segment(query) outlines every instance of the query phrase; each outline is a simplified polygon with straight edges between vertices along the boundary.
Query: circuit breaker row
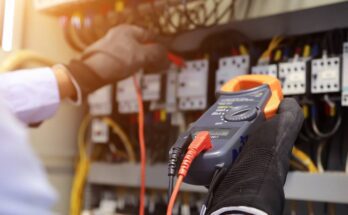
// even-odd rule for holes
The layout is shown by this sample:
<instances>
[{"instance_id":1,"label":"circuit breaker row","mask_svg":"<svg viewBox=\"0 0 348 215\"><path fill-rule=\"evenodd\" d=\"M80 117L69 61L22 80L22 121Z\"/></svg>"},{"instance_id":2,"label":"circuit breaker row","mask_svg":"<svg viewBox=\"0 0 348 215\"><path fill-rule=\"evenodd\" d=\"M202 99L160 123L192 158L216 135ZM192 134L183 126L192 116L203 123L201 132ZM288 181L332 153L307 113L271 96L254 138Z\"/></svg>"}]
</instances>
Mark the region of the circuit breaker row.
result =
<instances>
[{"instance_id":1,"label":"circuit breaker row","mask_svg":"<svg viewBox=\"0 0 348 215\"><path fill-rule=\"evenodd\" d=\"M309 60L307 59L290 62L284 62L277 64L263 65L259 65L252 67L252 74L261 74L270 75L278 78L281 82L284 95L302 95L308 93L314 94L327 93L338 93L342 91L342 106L348 106L348 43L343 43L343 56L325 56L319 59Z\"/></svg>"},{"instance_id":2,"label":"circuit breaker row","mask_svg":"<svg viewBox=\"0 0 348 215\"><path fill-rule=\"evenodd\" d=\"M281 82L284 95L300 95L310 91L310 93L314 94L321 93L329 93L340 92L341 68L341 57L324 57L326 58L316 59L311 61L307 61L287 62L277 64L256 66L252 68L252 74L262 74L271 75L277 77Z\"/></svg>"},{"instance_id":3,"label":"circuit breaker row","mask_svg":"<svg viewBox=\"0 0 348 215\"><path fill-rule=\"evenodd\" d=\"M143 100L150 103L150 110L164 109L168 112L198 110L203 110L207 108L209 67L209 60L196 60L187 62L185 67L179 69L173 66L166 72L162 74L143 74L139 73L138 78L139 83L142 89ZM298 61L267 65L258 65L251 68L251 74L261 74L270 75L278 78L281 82L284 95L299 95L307 93L317 94L320 93L338 93L342 90L342 105L348 105L348 62L348 42L344 47L343 57L324 57L320 59ZM227 57L220 59L218 68L215 74L216 76L215 90L217 91L229 80L239 75L245 74L249 73L250 63L249 55ZM118 104L118 112L122 114L136 113L138 109L137 104L136 92L132 77L117 83L115 96ZM111 86L105 86L89 96L90 111L92 115L110 115L112 111L113 95Z\"/></svg>"}]
</instances>

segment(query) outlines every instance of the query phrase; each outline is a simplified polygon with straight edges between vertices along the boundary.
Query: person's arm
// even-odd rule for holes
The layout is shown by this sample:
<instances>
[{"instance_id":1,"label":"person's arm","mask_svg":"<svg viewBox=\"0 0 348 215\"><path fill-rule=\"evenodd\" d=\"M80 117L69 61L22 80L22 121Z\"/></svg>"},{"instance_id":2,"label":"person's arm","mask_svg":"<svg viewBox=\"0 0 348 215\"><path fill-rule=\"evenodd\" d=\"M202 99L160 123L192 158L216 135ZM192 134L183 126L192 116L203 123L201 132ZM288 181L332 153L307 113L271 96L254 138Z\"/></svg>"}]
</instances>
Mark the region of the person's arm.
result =
<instances>
[{"instance_id":1,"label":"person's arm","mask_svg":"<svg viewBox=\"0 0 348 215\"><path fill-rule=\"evenodd\" d=\"M77 86L74 85L73 80L69 74L67 69L65 67L61 66L57 67L52 67L53 72L56 78L59 92L60 100L66 99L67 98L76 99L77 95L77 90L78 92Z\"/></svg>"},{"instance_id":2,"label":"person's arm","mask_svg":"<svg viewBox=\"0 0 348 215\"><path fill-rule=\"evenodd\" d=\"M32 150L26 130L22 123L14 116L9 112L0 95L0 144L1 142L0 155L0 214L51 214L51 212L53 205L57 199L57 195L47 179L44 168Z\"/></svg>"},{"instance_id":3,"label":"person's arm","mask_svg":"<svg viewBox=\"0 0 348 215\"><path fill-rule=\"evenodd\" d=\"M10 111L26 124L35 124L52 117L56 111L61 100L67 98L81 102L88 94L105 85L114 83L137 72L143 68L158 71L165 69L168 65L165 48L159 44L153 43L154 39L152 35L144 29L135 26L123 25L111 29L106 36L90 46L82 55L81 59L75 59L70 61L66 66L58 65L48 68L28 69L4 74L0 75L0 92L5 100Z\"/></svg>"}]
</instances>

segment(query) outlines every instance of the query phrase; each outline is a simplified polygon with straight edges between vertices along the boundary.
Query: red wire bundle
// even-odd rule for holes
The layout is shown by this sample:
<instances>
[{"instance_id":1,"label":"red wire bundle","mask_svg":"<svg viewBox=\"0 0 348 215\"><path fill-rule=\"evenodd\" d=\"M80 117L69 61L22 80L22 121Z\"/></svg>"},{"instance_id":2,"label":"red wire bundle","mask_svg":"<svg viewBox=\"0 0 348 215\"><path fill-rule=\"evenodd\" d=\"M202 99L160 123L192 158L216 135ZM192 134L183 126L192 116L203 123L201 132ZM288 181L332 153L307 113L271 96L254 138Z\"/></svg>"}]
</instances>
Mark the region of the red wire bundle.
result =
<instances>
[{"instance_id":1,"label":"red wire bundle","mask_svg":"<svg viewBox=\"0 0 348 215\"><path fill-rule=\"evenodd\" d=\"M141 89L138 83L138 81L136 75L134 75L133 78L134 85L136 89L137 96L138 110L138 127L139 125L138 132L140 149L141 165L141 176L140 197L139 215L144 215L145 203L145 195L146 189L145 185L146 179L146 147L145 143L144 126L144 109L142 99L142 94Z\"/></svg>"}]
</instances>

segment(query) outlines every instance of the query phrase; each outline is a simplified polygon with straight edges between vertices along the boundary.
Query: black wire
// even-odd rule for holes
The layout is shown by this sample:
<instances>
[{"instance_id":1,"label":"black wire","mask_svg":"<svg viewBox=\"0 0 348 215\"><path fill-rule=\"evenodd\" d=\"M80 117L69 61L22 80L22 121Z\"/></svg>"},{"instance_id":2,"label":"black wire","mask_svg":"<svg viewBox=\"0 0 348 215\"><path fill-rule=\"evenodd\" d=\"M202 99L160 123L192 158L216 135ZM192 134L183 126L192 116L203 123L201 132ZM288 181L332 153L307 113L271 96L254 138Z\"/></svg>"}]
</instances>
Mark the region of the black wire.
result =
<instances>
[{"instance_id":1,"label":"black wire","mask_svg":"<svg viewBox=\"0 0 348 215\"><path fill-rule=\"evenodd\" d=\"M205 26L208 27L207 23L208 23L212 16L214 16L214 21L210 26L216 25L218 20L217 17L218 19L218 11L219 7L223 1L224 0L218 0L220 1L214 0L214 6L212 10L208 14L205 18L204 23Z\"/></svg>"},{"instance_id":2,"label":"black wire","mask_svg":"<svg viewBox=\"0 0 348 215\"><path fill-rule=\"evenodd\" d=\"M244 16L244 18L247 18L249 15L251 7L252 0L247 0L247 4L246 9Z\"/></svg>"},{"instance_id":3,"label":"black wire","mask_svg":"<svg viewBox=\"0 0 348 215\"><path fill-rule=\"evenodd\" d=\"M196 27L203 27L205 26L201 23L197 23L194 21L189 13L187 5L187 0L182 0L183 8L183 13L185 17L192 26L193 24L194 29Z\"/></svg>"},{"instance_id":4,"label":"black wire","mask_svg":"<svg viewBox=\"0 0 348 215\"><path fill-rule=\"evenodd\" d=\"M218 18L217 23L220 23L222 19L226 16L226 13L227 15L229 11L232 17L232 14L234 14L233 11L235 9L231 10L231 8L234 8L235 2L235 0L231 0L231 4L227 7L226 8L220 15Z\"/></svg>"},{"instance_id":5,"label":"black wire","mask_svg":"<svg viewBox=\"0 0 348 215\"><path fill-rule=\"evenodd\" d=\"M165 1L164 12L165 10L164 14L168 14L165 17L166 23L170 25L170 27L172 27L176 32L180 27L180 23L179 25L175 25L171 17L170 9L169 0L167 0ZM178 12L178 10L176 6L174 11Z\"/></svg>"},{"instance_id":6,"label":"black wire","mask_svg":"<svg viewBox=\"0 0 348 215\"><path fill-rule=\"evenodd\" d=\"M209 209L214 197L214 194L217 187L218 186L225 175L227 171L228 170L224 167L220 167L222 168L217 168L214 172L212 179L212 180L209 186L208 195L205 201L205 205L207 209Z\"/></svg>"}]
</instances>

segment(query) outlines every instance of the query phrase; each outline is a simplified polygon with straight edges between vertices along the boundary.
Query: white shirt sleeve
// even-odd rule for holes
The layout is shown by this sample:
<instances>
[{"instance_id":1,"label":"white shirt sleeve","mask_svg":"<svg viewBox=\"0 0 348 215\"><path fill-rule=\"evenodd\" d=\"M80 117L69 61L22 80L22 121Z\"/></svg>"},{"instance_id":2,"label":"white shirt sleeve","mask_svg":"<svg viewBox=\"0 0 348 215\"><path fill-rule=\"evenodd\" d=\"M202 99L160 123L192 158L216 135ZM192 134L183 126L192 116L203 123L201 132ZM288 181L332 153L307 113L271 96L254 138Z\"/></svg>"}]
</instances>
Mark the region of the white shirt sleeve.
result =
<instances>
[{"instance_id":1,"label":"white shirt sleeve","mask_svg":"<svg viewBox=\"0 0 348 215\"><path fill-rule=\"evenodd\" d=\"M9 111L0 95L0 214L14 214L12 215L29 214L44 215L51 214L52 207L58 197L49 183L43 167L35 155L28 141L28 137L25 126Z\"/></svg>"},{"instance_id":2,"label":"white shirt sleeve","mask_svg":"<svg viewBox=\"0 0 348 215\"><path fill-rule=\"evenodd\" d=\"M0 93L9 109L18 119L27 124L40 122L53 116L57 111L60 100L58 85L56 78L51 68L36 68L34 69L27 69L6 73L0 75Z\"/></svg>"}]
</instances>

